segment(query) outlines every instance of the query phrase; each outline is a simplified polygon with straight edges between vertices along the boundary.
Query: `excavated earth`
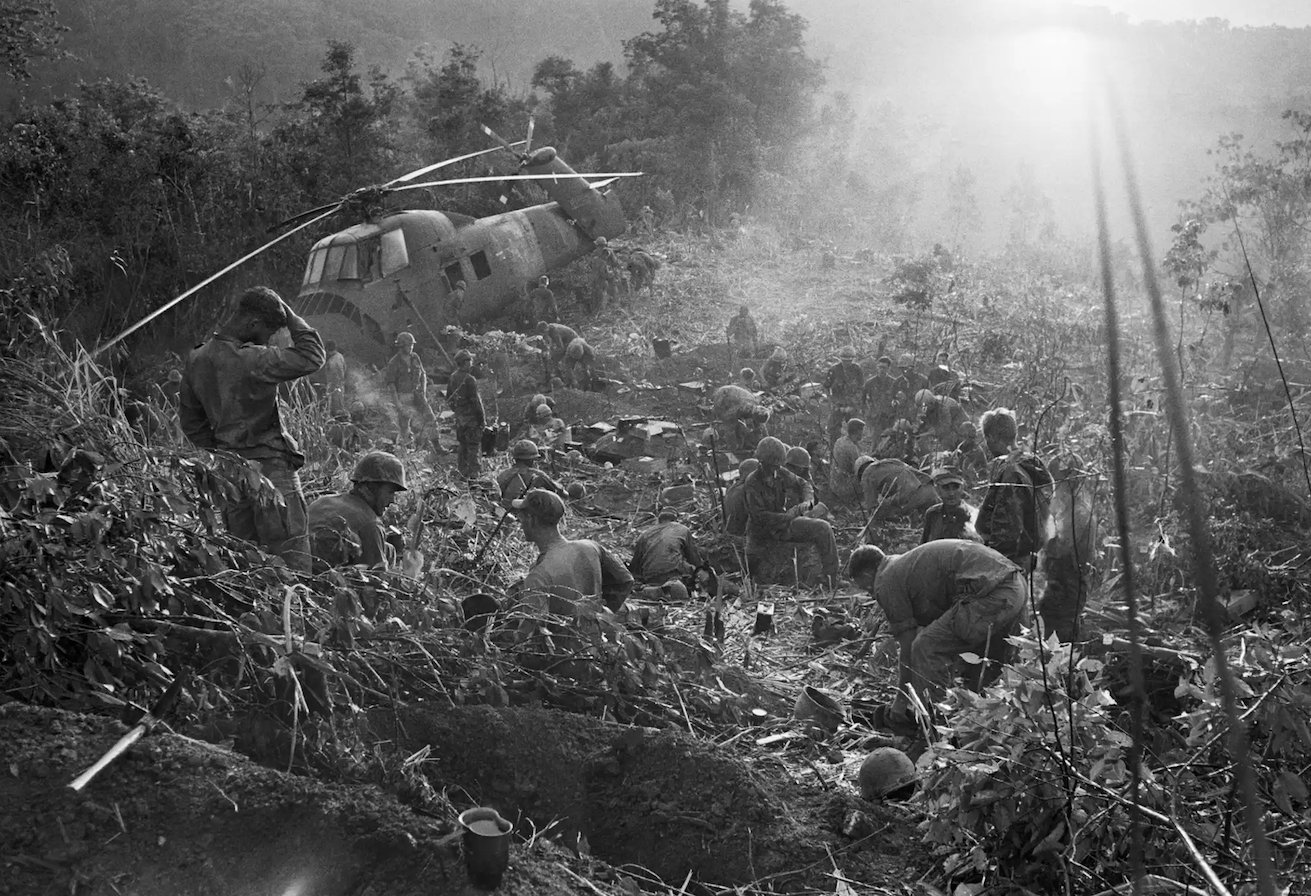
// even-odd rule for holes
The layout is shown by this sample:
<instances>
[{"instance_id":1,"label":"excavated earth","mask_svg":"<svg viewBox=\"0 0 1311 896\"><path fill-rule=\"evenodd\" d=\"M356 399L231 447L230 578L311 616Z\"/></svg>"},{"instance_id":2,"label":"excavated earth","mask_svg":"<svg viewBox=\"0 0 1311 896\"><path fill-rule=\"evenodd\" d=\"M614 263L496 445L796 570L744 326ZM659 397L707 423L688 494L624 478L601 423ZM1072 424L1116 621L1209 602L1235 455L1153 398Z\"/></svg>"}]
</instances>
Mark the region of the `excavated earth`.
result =
<instances>
[{"instance_id":1,"label":"excavated earth","mask_svg":"<svg viewBox=\"0 0 1311 896\"><path fill-rule=\"evenodd\" d=\"M509 871L499 891L508 894L582 893L634 893L660 879L676 887L690 878L688 892L755 882L781 892L818 888L832 892L835 872L862 885L862 892L892 892L923 859L904 808L863 803L848 786L799 786L779 765L756 762L674 731L627 727L550 710L418 706L370 713L358 721L361 737L378 752L411 755L427 747L421 773L458 808L489 804L517 824ZM419 814L376 786L336 785L265 768L221 747L157 730L136 744L78 794L66 785L127 731L113 720L9 703L0 712L0 894L370 894L471 893L451 822Z\"/></svg>"}]
</instances>

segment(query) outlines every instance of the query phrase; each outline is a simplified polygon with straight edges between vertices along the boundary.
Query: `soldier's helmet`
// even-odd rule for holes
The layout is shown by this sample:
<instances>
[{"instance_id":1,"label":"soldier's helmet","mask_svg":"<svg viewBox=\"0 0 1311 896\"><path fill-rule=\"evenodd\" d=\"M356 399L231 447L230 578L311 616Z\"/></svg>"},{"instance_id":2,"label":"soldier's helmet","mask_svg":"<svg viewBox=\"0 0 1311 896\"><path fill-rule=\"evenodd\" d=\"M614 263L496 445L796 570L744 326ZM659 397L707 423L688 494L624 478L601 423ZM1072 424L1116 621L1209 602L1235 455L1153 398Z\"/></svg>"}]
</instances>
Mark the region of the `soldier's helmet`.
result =
<instances>
[{"instance_id":1,"label":"soldier's helmet","mask_svg":"<svg viewBox=\"0 0 1311 896\"><path fill-rule=\"evenodd\" d=\"M850 361L856 359L856 352L853 346L844 346L840 352L840 358L844 361Z\"/></svg>"},{"instance_id":2,"label":"soldier's helmet","mask_svg":"<svg viewBox=\"0 0 1311 896\"><path fill-rule=\"evenodd\" d=\"M798 446L794 446L788 449L785 459L785 464L790 467L799 467L805 469L809 468L811 461L810 454L804 447Z\"/></svg>"},{"instance_id":3,"label":"soldier's helmet","mask_svg":"<svg viewBox=\"0 0 1311 896\"><path fill-rule=\"evenodd\" d=\"M407 490L406 478L403 464L395 455L381 451L371 451L364 455L357 463L351 475L351 481L356 483L373 482L389 483L394 485L400 490Z\"/></svg>"},{"instance_id":4,"label":"soldier's helmet","mask_svg":"<svg viewBox=\"0 0 1311 896\"><path fill-rule=\"evenodd\" d=\"M534 418L536 421L545 422L550 420L553 415L550 407L546 404L539 404L534 411Z\"/></svg>"},{"instance_id":5,"label":"soldier's helmet","mask_svg":"<svg viewBox=\"0 0 1311 896\"><path fill-rule=\"evenodd\" d=\"M755 457L763 465L778 467L785 463L787 450L783 442L775 437L767 436L758 443L755 453Z\"/></svg>"},{"instance_id":6,"label":"soldier's helmet","mask_svg":"<svg viewBox=\"0 0 1311 896\"><path fill-rule=\"evenodd\" d=\"M473 356L469 351L461 349L454 357L454 361L458 364L468 361L473 361Z\"/></svg>"},{"instance_id":7,"label":"soldier's helmet","mask_svg":"<svg viewBox=\"0 0 1311 896\"><path fill-rule=\"evenodd\" d=\"M411 333L403 331L396 336L395 343L397 345L413 345L416 343L416 339Z\"/></svg>"},{"instance_id":8,"label":"soldier's helmet","mask_svg":"<svg viewBox=\"0 0 1311 896\"><path fill-rule=\"evenodd\" d=\"M744 481L752 473L759 469L760 465L759 461L754 458L746 458L741 461L738 468L739 477L739 481Z\"/></svg>"},{"instance_id":9,"label":"soldier's helmet","mask_svg":"<svg viewBox=\"0 0 1311 896\"><path fill-rule=\"evenodd\" d=\"M747 381L753 380L755 376L755 371L749 367L743 367L740 371L739 375L742 380Z\"/></svg>"},{"instance_id":10,"label":"soldier's helmet","mask_svg":"<svg viewBox=\"0 0 1311 896\"><path fill-rule=\"evenodd\" d=\"M529 439L521 439L512 446L511 453L511 457L516 460L534 460L540 458L541 454L539 449L535 442Z\"/></svg>"},{"instance_id":11,"label":"soldier's helmet","mask_svg":"<svg viewBox=\"0 0 1311 896\"><path fill-rule=\"evenodd\" d=\"M181 383L183 379L182 373L175 368L170 370L168 376L168 381L172 383Z\"/></svg>"},{"instance_id":12,"label":"soldier's helmet","mask_svg":"<svg viewBox=\"0 0 1311 896\"><path fill-rule=\"evenodd\" d=\"M597 237L593 244L598 248L605 248L608 244L608 240L604 237Z\"/></svg>"},{"instance_id":13,"label":"soldier's helmet","mask_svg":"<svg viewBox=\"0 0 1311 896\"><path fill-rule=\"evenodd\" d=\"M862 797L867 800L882 799L892 796L902 796L899 792L909 788L916 782L916 772L914 764L904 752L892 747L879 747L872 751L862 764L858 774L859 789Z\"/></svg>"},{"instance_id":14,"label":"soldier's helmet","mask_svg":"<svg viewBox=\"0 0 1311 896\"><path fill-rule=\"evenodd\" d=\"M565 352L568 359L576 361L581 359L584 354L584 347L580 342L576 341L570 344Z\"/></svg>"},{"instance_id":15,"label":"soldier's helmet","mask_svg":"<svg viewBox=\"0 0 1311 896\"><path fill-rule=\"evenodd\" d=\"M544 275L539 278L539 285L544 286L549 285L549 276Z\"/></svg>"},{"instance_id":16,"label":"soldier's helmet","mask_svg":"<svg viewBox=\"0 0 1311 896\"><path fill-rule=\"evenodd\" d=\"M787 351L781 346L776 346L772 353L772 357L779 360L787 360Z\"/></svg>"},{"instance_id":17,"label":"soldier's helmet","mask_svg":"<svg viewBox=\"0 0 1311 896\"><path fill-rule=\"evenodd\" d=\"M916 405L927 405L933 403L936 397L932 391L928 389L920 389L915 393L914 400Z\"/></svg>"}]
</instances>

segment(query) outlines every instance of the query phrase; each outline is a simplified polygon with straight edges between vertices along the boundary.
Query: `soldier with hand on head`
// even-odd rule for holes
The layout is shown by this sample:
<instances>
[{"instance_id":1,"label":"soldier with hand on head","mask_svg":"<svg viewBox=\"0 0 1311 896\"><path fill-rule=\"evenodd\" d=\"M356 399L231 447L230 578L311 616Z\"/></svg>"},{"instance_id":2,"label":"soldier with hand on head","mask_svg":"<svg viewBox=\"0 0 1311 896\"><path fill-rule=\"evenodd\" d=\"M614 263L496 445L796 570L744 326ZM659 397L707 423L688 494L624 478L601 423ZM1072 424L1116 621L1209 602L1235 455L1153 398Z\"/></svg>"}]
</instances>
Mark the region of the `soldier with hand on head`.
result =
<instances>
[{"instance_id":1,"label":"soldier with hand on head","mask_svg":"<svg viewBox=\"0 0 1311 896\"><path fill-rule=\"evenodd\" d=\"M185 436L199 448L232 452L256 465L283 497L283 506L271 506L253 494L231 503L222 511L229 532L280 555L289 566L309 572L311 564L304 494L297 471L306 459L283 424L277 392L279 384L309 375L323 366L325 355L321 336L270 288L257 286L243 292L231 316L209 340L189 353L179 393L179 421ZM284 327L290 332L291 346L283 349L269 344L271 337Z\"/></svg>"}]
</instances>

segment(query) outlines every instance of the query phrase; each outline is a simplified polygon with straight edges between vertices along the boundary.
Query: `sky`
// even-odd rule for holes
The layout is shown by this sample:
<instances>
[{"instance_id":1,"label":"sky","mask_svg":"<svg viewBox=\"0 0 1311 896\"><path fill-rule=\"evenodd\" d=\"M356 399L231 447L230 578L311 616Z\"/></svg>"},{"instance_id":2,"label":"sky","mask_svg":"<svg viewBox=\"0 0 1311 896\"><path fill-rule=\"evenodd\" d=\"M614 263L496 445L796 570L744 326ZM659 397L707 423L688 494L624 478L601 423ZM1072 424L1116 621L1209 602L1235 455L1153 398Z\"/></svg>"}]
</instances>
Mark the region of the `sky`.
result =
<instances>
[{"instance_id":1,"label":"sky","mask_svg":"<svg viewBox=\"0 0 1311 896\"><path fill-rule=\"evenodd\" d=\"M1107 7L1113 11L1126 14L1132 21L1156 20L1167 21L1216 17L1229 20L1231 24L1256 26L1276 24L1291 27L1311 26L1311 0L1081 0L1086 5Z\"/></svg>"}]
</instances>

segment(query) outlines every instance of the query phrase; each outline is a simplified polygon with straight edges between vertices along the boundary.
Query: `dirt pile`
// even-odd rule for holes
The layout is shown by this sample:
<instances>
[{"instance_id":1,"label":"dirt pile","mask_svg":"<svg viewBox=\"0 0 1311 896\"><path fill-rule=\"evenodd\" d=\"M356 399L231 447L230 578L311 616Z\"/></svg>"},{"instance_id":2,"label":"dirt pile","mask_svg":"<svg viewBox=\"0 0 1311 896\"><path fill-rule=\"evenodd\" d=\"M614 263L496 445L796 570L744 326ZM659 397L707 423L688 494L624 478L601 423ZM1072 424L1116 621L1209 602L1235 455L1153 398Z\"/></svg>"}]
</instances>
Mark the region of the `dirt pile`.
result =
<instances>
[{"instance_id":1,"label":"dirt pile","mask_svg":"<svg viewBox=\"0 0 1311 896\"><path fill-rule=\"evenodd\" d=\"M292 894L376 896L411 896L471 892L449 822L418 816L375 787L337 787L259 767L221 748L164 733L149 734L77 794L65 786L126 731L114 721L9 703L0 710L0 850L0 893L137 894L141 896ZM529 849L516 845L501 893L528 896L576 892L580 882L565 869L569 863L591 877L590 864L578 864L565 852L542 842Z\"/></svg>"}]
</instances>

